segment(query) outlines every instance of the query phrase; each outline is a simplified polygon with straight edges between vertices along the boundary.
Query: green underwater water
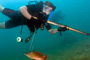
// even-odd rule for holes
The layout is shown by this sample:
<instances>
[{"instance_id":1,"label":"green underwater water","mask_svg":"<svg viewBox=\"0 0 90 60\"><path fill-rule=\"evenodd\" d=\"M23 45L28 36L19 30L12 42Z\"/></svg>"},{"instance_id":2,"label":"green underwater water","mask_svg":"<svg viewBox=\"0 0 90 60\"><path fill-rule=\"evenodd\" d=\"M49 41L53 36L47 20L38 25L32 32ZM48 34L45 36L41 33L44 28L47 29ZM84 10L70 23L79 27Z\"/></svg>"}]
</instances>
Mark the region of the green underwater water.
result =
<instances>
[{"instance_id":1,"label":"green underwater water","mask_svg":"<svg viewBox=\"0 0 90 60\"><path fill-rule=\"evenodd\" d=\"M48 55L48 60L90 60L90 36L86 36L82 34L69 30L65 32L62 32L62 36L60 36L60 33L52 34L49 33L46 29L46 27L43 32L41 29L38 30L36 35L35 36L34 42L34 46L33 50L35 51L39 51L44 54L47 55ZM58 1L54 0L48 0L55 4L56 6L57 7L50 20L63 24L68 26L85 32L90 33L90 1L88 0L56 0ZM30 60L29 58L24 55L26 53L30 51L30 46L31 42L30 40L28 44L24 43L24 41L20 43L17 42L16 39L20 34L20 32L21 26L18 27L10 29L0 29L0 60ZM16 10L20 9L18 8L24 5L28 4L28 1L30 0L10 0L8 1L4 0L0 0L0 4L1 4L5 7L10 8ZM23 40L25 40L29 35L29 31L27 27L28 26L24 26L22 36ZM0 22L3 22L9 20L9 18L1 13L0 14ZM52 25L52 28L57 28L57 27Z\"/></svg>"}]
</instances>

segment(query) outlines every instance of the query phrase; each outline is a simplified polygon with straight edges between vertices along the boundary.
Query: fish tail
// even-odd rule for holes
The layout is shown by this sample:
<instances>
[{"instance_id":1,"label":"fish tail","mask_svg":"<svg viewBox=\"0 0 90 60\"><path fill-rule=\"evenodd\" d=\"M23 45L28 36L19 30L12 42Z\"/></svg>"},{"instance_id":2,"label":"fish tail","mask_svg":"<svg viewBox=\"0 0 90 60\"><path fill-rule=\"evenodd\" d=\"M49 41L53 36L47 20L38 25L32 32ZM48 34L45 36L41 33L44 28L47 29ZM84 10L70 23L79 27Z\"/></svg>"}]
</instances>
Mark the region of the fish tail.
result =
<instances>
[{"instance_id":1,"label":"fish tail","mask_svg":"<svg viewBox=\"0 0 90 60\"><path fill-rule=\"evenodd\" d=\"M44 56L44 60L47 60L47 56L48 55Z\"/></svg>"}]
</instances>

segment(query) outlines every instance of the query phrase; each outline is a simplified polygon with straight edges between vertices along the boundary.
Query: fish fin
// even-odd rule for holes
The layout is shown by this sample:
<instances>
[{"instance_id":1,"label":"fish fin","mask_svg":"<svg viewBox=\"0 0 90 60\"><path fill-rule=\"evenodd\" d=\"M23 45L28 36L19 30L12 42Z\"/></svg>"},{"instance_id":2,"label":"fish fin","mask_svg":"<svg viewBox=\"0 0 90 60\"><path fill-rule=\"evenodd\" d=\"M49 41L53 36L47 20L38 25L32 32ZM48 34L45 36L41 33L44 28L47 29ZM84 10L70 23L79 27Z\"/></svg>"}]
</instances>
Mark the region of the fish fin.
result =
<instances>
[{"instance_id":1,"label":"fish fin","mask_svg":"<svg viewBox=\"0 0 90 60\"><path fill-rule=\"evenodd\" d=\"M44 56L44 60L47 60L47 56L48 55Z\"/></svg>"},{"instance_id":2,"label":"fish fin","mask_svg":"<svg viewBox=\"0 0 90 60\"><path fill-rule=\"evenodd\" d=\"M42 56L43 54L37 51L35 51L33 52L39 55Z\"/></svg>"}]
</instances>

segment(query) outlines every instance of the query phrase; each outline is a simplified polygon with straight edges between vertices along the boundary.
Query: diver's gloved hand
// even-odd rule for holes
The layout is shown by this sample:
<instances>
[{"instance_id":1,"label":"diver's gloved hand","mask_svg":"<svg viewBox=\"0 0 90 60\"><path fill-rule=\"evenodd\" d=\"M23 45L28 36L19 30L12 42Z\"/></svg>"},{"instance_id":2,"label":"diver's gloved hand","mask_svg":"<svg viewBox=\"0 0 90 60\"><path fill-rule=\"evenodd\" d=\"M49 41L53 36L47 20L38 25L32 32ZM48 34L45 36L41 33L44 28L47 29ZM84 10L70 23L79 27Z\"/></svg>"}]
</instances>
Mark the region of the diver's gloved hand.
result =
<instances>
[{"instance_id":1,"label":"diver's gloved hand","mask_svg":"<svg viewBox=\"0 0 90 60\"><path fill-rule=\"evenodd\" d=\"M64 31L69 30L65 27L60 27L59 26L58 31Z\"/></svg>"},{"instance_id":2,"label":"diver's gloved hand","mask_svg":"<svg viewBox=\"0 0 90 60\"><path fill-rule=\"evenodd\" d=\"M66 27L59 27L58 30L60 33L61 36L63 34L60 32L68 30Z\"/></svg>"},{"instance_id":3,"label":"diver's gloved hand","mask_svg":"<svg viewBox=\"0 0 90 60\"><path fill-rule=\"evenodd\" d=\"M42 23L46 22L44 21L46 20L42 17L38 17L32 16L30 20L34 22L36 21L40 21Z\"/></svg>"},{"instance_id":4,"label":"diver's gloved hand","mask_svg":"<svg viewBox=\"0 0 90 60\"><path fill-rule=\"evenodd\" d=\"M32 16L30 20L32 20L33 21L39 19L37 17L33 16Z\"/></svg>"}]
</instances>

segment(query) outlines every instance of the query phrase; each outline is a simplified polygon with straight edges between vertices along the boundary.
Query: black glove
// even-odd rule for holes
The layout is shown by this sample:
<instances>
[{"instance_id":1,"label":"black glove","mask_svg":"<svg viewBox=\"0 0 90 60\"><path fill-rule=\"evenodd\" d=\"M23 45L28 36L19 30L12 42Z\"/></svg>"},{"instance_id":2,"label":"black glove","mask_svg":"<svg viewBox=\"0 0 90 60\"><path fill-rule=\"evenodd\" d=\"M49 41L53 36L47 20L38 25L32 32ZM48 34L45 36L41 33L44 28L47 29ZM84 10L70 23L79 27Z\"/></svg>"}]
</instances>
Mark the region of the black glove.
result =
<instances>
[{"instance_id":1,"label":"black glove","mask_svg":"<svg viewBox=\"0 0 90 60\"><path fill-rule=\"evenodd\" d=\"M69 30L65 27L60 27L59 26L58 31L64 31Z\"/></svg>"},{"instance_id":2,"label":"black glove","mask_svg":"<svg viewBox=\"0 0 90 60\"><path fill-rule=\"evenodd\" d=\"M66 27L59 27L58 30L60 33L61 36L63 34L60 32L68 30Z\"/></svg>"}]
</instances>

